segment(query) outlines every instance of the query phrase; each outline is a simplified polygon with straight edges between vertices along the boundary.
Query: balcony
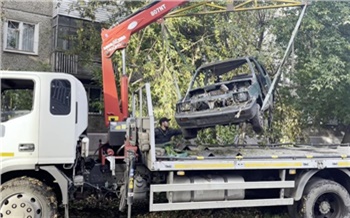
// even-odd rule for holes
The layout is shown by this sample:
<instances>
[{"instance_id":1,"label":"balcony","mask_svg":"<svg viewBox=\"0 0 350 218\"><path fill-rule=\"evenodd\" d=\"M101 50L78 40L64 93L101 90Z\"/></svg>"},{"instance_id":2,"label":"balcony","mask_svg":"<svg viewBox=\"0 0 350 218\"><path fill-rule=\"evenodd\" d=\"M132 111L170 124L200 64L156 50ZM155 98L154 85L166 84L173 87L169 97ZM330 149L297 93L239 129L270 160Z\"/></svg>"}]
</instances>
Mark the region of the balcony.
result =
<instances>
[{"instance_id":1,"label":"balcony","mask_svg":"<svg viewBox=\"0 0 350 218\"><path fill-rule=\"evenodd\" d=\"M75 75L79 77L88 78L92 78L93 76L93 69L101 69L101 61L97 58L89 64L89 67L83 65L82 61L79 60L79 56L77 55L71 55L64 53L66 52L58 51L54 51L52 55L52 61L53 71L56 72L62 72L71 74Z\"/></svg>"},{"instance_id":2,"label":"balcony","mask_svg":"<svg viewBox=\"0 0 350 218\"><path fill-rule=\"evenodd\" d=\"M76 55L68 55L63 52L55 51L52 55L52 61L53 71L56 72L62 72L77 75L78 73L78 56Z\"/></svg>"}]
</instances>

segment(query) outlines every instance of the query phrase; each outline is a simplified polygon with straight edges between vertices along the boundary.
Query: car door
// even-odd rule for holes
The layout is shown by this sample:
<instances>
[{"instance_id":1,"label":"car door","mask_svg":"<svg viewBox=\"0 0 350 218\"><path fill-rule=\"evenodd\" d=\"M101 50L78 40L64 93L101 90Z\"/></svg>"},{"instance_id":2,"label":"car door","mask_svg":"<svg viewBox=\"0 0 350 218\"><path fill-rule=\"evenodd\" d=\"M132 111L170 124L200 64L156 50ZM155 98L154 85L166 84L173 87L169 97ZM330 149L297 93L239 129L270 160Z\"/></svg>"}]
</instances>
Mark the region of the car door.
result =
<instances>
[{"instance_id":1,"label":"car door","mask_svg":"<svg viewBox=\"0 0 350 218\"><path fill-rule=\"evenodd\" d=\"M269 79L266 72L263 67L259 62L254 59L252 59L250 60L254 63L257 77L262 90L263 96L266 96L268 92L268 90L270 86Z\"/></svg>"},{"instance_id":2,"label":"car door","mask_svg":"<svg viewBox=\"0 0 350 218\"><path fill-rule=\"evenodd\" d=\"M260 68L261 74L264 79L263 80L264 86L263 84L264 90L264 98L270 90L272 83L272 82L269 75L266 70L264 66L258 62L257 61L255 62L259 64L257 66ZM272 94L269 100L269 102L268 104L271 109L273 108L274 96L274 92L272 92Z\"/></svg>"}]
</instances>

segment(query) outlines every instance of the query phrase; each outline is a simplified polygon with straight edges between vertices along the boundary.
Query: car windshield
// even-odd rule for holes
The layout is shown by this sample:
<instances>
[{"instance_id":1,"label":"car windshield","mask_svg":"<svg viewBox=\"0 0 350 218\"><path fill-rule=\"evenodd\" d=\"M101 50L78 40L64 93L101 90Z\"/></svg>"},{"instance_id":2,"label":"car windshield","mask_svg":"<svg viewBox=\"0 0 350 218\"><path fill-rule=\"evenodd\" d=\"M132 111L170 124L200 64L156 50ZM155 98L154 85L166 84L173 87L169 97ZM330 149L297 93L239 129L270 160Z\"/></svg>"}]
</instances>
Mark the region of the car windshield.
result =
<instances>
[{"instance_id":1,"label":"car windshield","mask_svg":"<svg viewBox=\"0 0 350 218\"><path fill-rule=\"evenodd\" d=\"M239 75L246 75L250 73L249 65L245 59L241 59L237 60L220 62L216 64L211 64L200 68L200 69L197 73L193 81L191 89L194 89L204 87L213 84L232 80L233 79Z\"/></svg>"}]
</instances>

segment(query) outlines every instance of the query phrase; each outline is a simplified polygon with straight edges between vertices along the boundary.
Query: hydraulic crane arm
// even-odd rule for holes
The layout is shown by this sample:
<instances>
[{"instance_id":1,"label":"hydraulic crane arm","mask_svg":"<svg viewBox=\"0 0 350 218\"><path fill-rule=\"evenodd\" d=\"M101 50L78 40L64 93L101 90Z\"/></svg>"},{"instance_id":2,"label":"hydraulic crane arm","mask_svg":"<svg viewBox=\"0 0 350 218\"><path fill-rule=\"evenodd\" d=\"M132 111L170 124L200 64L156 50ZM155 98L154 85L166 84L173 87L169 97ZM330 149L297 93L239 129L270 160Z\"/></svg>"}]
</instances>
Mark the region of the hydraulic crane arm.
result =
<instances>
[{"instance_id":1,"label":"hydraulic crane arm","mask_svg":"<svg viewBox=\"0 0 350 218\"><path fill-rule=\"evenodd\" d=\"M103 29L101 33L102 41L102 48L104 56L110 57L114 54L116 50L122 49L126 47L132 34L136 33L167 14L173 9L178 6L189 1L187 0L162 0L160 1L155 1L140 9L123 20L115 26L109 29Z\"/></svg>"},{"instance_id":2,"label":"hydraulic crane arm","mask_svg":"<svg viewBox=\"0 0 350 218\"><path fill-rule=\"evenodd\" d=\"M159 1L154 1L127 17L116 25L109 29L103 29L101 33L102 41L102 46L101 50L102 54L102 68L103 84L104 100L105 122L108 127L110 120L121 121L125 120L128 116L128 79L124 71L121 80L121 101L119 101L117 91L112 60L109 58L118 50L124 49L127 45L130 39L131 35L141 30L166 15L173 9L189 1L187 0L161 0Z\"/></svg>"}]
</instances>

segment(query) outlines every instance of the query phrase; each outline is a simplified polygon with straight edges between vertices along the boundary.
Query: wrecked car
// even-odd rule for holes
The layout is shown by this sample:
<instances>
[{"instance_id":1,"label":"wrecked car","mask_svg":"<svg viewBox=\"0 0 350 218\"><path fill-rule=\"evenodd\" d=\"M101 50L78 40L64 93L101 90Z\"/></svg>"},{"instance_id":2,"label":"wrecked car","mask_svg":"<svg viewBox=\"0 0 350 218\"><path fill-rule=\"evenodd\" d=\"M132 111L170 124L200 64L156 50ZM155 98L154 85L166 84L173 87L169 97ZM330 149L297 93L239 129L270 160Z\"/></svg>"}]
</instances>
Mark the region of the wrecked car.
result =
<instances>
[{"instance_id":1,"label":"wrecked car","mask_svg":"<svg viewBox=\"0 0 350 218\"><path fill-rule=\"evenodd\" d=\"M232 59L206 64L199 67L196 71L191 81L186 95L177 104L175 118L183 133L185 139L196 138L198 130L219 125L237 124L245 122L251 123L253 130L257 133L263 132L265 123L264 118L264 111L261 111L261 107L271 85L271 79L263 66L254 57L243 57L245 58ZM273 101L271 97L267 111L272 108Z\"/></svg>"}]
</instances>

